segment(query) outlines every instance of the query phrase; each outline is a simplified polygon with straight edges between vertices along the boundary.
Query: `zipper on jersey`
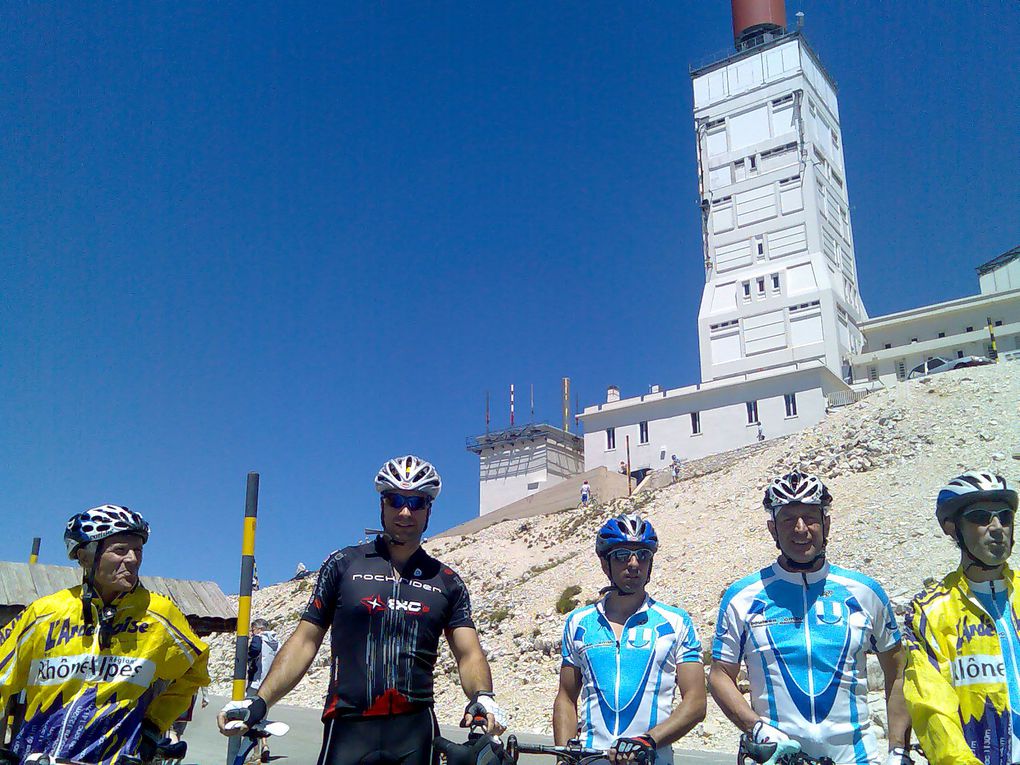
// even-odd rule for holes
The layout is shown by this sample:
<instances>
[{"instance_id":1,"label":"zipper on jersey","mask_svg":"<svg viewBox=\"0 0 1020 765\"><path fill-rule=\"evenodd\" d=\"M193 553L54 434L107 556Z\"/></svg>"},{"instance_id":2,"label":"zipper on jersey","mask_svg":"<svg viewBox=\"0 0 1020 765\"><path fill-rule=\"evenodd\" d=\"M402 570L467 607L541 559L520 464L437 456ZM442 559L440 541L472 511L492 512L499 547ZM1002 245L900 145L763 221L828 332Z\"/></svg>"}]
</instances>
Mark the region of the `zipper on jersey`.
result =
<instances>
[{"instance_id":1,"label":"zipper on jersey","mask_svg":"<svg viewBox=\"0 0 1020 765\"><path fill-rule=\"evenodd\" d=\"M1006 586L1006 600L1004 607L1000 608L996 600L995 579L989 581L991 597L991 605L995 607L997 613L991 613L993 624L996 634L996 639L1000 645L1000 651L1003 655L1003 661L1005 665L1006 645L1011 641L1008 633L1002 636L998 635L1001 623L1003 629L1009 630L1010 618L1006 615L1012 611L1009 596L1009 588ZM1012 714L1007 714L1007 722L1009 729L1009 736L1012 741L1014 737L1013 718ZM1016 653L1010 650L1012 667L1014 672L1018 671ZM1009 685L1007 681L1007 698L1009 695Z\"/></svg>"},{"instance_id":2,"label":"zipper on jersey","mask_svg":"<svg viewBox=\"0 0 1020 765\"><path fill-rule=\"evenodd\" d=\"M802 572L803 588L802 592L803 612L803 620L805 632L805 646L807 654L808 690L810 699L811 717L811 723L815 723L815 699L812 664L812 653L808 606L808 583L806 572Z\"/></svg>"},{"instance_id":3,"label":"zipper on jersey","mask_svg":"<svg viewBox=\"0 0 1020 765\"><path fill-rule=\"evenodd\" d=\"M614 727L614 738L619 736L620 711L619 707L620 689L621 661L622 641L626 631L626 622L622 629L620 638L616 640L616 671L615 694L615 715L616 719Z\"/></svg>"}]
</instances>

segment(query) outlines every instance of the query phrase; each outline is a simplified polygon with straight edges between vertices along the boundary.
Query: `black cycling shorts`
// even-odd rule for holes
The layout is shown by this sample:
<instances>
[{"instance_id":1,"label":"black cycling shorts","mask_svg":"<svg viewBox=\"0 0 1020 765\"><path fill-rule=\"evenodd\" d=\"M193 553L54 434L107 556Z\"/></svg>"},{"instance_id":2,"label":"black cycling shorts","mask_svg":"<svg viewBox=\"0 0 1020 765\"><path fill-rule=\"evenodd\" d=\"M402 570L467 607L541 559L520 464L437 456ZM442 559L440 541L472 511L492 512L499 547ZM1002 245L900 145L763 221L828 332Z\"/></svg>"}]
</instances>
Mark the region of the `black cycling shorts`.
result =
<instances>
[{"instance_id":1,"label":"black cycling shorts","mask_svg":"<svg viewBox=\"0 0 1020 765\"><path fill-rule=\"evenodd\" d=\"M433 752L433 741L440 731L431 706L418 711L399 715L375 716L339 716L326 720L322 748L316 765L432 765L437 759Z\"/></svg>"}]
</instances>

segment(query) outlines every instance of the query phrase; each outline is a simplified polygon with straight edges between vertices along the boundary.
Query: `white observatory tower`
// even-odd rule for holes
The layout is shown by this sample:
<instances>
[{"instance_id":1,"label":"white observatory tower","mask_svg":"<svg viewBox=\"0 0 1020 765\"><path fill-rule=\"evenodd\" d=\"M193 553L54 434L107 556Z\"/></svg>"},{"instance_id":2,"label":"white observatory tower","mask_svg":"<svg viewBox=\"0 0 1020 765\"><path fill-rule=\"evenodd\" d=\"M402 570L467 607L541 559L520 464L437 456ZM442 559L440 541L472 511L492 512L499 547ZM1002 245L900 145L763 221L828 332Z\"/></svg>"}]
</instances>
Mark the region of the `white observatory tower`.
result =
<instances>
[{"instance_id":1,"label":"white observatory tower","mask_svg":"<svg viewBox=\"0 0 1020 765\"><path fill-rule=\"evenodd\" d=\"M763 370L795 369L802 363L818 359L843 380L849 376L848 357L861 351L864 339L858 326L867 316L860 297L849 208L836 86L799 30L786 31L784 0L731 0L736 51L715 62L692 70L706 281L699 313L699 332L702 381L720 380Z\"/></svg>"}]
</instances>

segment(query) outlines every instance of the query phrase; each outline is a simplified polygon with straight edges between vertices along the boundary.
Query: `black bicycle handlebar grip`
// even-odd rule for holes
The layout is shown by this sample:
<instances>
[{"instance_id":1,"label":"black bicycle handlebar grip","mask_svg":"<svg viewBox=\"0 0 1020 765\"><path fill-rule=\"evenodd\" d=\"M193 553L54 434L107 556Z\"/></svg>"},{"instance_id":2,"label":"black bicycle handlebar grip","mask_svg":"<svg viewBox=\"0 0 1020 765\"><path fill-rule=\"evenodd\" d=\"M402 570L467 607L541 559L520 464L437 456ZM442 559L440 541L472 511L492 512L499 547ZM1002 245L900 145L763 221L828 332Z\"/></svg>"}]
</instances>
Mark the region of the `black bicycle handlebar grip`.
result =
<instances>
[{"instance_id":1,"label":"black bicycle handlebar grip","mask_svg":"<svg viewBox=\"0 0 1020 765\"><path fill-rule=\"evenodd\" d=\"M187 754L188 743L184 741L178 741L178 742L159 746L158 753L162 758L172 760L179 760L184 758Z\"/></svg>"},{"instance_id":2,"label":"black bicycle handlebar grip","mask_svg":"<svg viewBox=\"0 0 1020 765\"><path fill-rule=\"evenodd\" d=\"M737 761L738 765L746 765L747 760L749 759L756 763L764 763L772 757L776 750L777 744L773 742L761 744L757 743L747 734L742 734L738 751Z\"/></svg>"},{"instance_id":3,"label":"black bicycle handlebar grip","mask_svg":"<svg viewBox=\"0 0 1020 765\"><path fill-rule=\"evenodd\" d=\"M507 741L505 745L505 751L507 755L512 761L514 763L518 762L520 753L518 740L516 736L511 734L507 737Z\"/></svg>"}]
</instances>

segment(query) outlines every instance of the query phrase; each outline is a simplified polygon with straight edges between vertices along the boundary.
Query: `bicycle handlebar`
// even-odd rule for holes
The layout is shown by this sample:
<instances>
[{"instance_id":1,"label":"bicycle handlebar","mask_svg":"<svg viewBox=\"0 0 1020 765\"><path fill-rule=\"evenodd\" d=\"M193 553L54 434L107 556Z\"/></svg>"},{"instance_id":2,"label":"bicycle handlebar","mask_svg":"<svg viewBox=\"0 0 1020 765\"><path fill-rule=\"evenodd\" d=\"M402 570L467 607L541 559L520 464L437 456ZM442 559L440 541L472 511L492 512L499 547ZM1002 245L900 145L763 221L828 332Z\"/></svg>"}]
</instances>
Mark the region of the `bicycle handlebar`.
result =
<instances>
[{"instance_id":1,"label":"bicycle handlebar","mask_svg":"<svg viewBox=\"0 0 1020 765\"><path fill-rule=\"evenodd\" d=\"M743 734L740 739L737 757L738 765L762 764L768 761L775 753L777 747L776 743L760 744L756 743L748 734ZM777 761L781 765L834 765L834 761L828 757L814 758L800 751L780 756Z\"/></svg>"},{"instance_id":2,"label":"bicycle handlebar","mask_svg":"<svg viewBox=\"0 0 1020 765\"><path fill-rule=\"evenodd\" d=\"M609 753L605 750L594 749L583 747L578 744L569 744L565 746L533 745L520 743L514 734L507 737L506 752L516 764L521 753L528 754L542 754L553 755L560 759L564 759L572 763L579 763L584 760L598 758L605 758Z\"/></svg>"}]
</instances>

